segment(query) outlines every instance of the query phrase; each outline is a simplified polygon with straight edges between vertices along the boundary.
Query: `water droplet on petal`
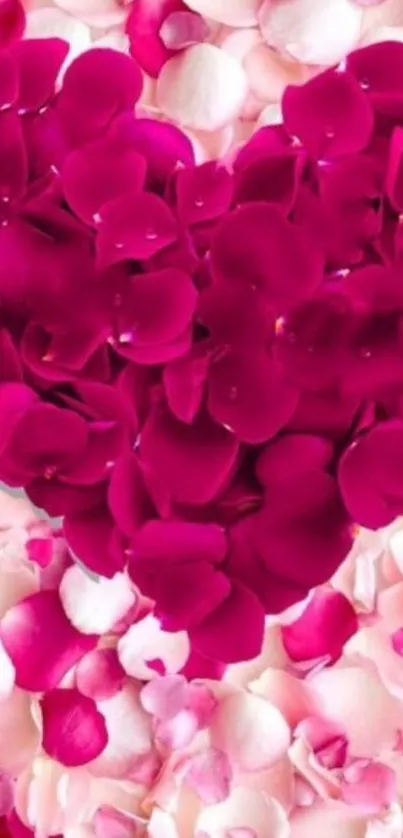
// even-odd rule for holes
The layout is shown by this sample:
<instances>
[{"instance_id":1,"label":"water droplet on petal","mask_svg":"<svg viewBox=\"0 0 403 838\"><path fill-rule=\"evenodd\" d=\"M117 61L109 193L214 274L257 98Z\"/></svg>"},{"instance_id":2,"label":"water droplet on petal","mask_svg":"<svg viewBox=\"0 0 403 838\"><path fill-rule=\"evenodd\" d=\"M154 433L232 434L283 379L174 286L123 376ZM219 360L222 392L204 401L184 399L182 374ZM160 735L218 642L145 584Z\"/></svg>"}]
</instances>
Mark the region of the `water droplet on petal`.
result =
<instances>
[{"instance_id":1,"label":"water droplet on petal","mask_svg":"<svg viewBox=\"0 0 403 838\"><path fill-rule=\"evenodd\" d=\"M125 244L118 242L120 243L115 243L115 248L118 249L123 249L124 245Z\"/></svg>"},{"instance_id":2,"label":"water droplet on petal","mask_svg":"<svg viewBox=\"0 0 403 838\"><path fill-rule=\"evenodd\" d=\"M202 208L204 205L204 200L199 198L195 199L194 203L197 208Z\"/></svg>"},{"instance_id":3,"label":"water droplet on petal","mask_svg":"<svg viewBox=\"0 0 403 838\"><path fill-rule=\"evenodd\" d=\"M56 475L56 468L53 466L49 466L44 469L43 475L46 480L50 480L54 478Z\"/></svg>"},{"instance_id":4,"label":"water droplet on petal","mask_svg":"<svg viewBox=\"0 0 403 838\"><path fill-rule=\"evenodd\" d=\"M146 231L145 236L147 240L152 241L156 239L157 239L158 236L156 231L152 228L148 228Z\"/></svg>"},{"instance_id":5,"label":"water droplet on petal","mask_svg":"<svg viewBox=\"0 0 403 838\"><path fill-rule=\"evenodd\" d=\"M93 214L93 220L95 224L100 224L102 220L102 218L99 212L97 212Z\"/></svg>"},{"instance_id":6,"label":"water droplet on petal","mask_svg":"<svg viewBox=\"0 0 403 838\"><path fill-rule=\"evenodd\" d=\"M368 348L362 348L359 353L361 357L367 359L371 357L372 355L372 353L370 349Z\"/></svg>"},{"instance_id":7,"label":"water droplet on petal","mask_svg":"<svg viewBox=\"0 0 403 838\"><path fill-rule=\"evenodd\" d=\"M121 344L127 344L132 342L133 338L133 333L130 331L126 332L124 332L119 335L118 342Z\"/></svg>"},{"instance_id":8,"label":"water droplet on petal","mask_svg":"<svg viewBox=\"0 0 403 838\"><path fill-rule=\"evenodd\" d=\"M48 363L53 361L55 357L53 353L49 352L47 352L41 357L42 362Z\"/></svg>"},{"instance_id":9,"label":"water droplet on petal","mask_svg":"<svg viewBox=\"0 0 403 838\"><path fill-rule=\"evenodd\" d=\"M229 397L231 401L235 401L237 399L238 395L238 389L236 386L232 386L230 389Z\"/></svg>"},{"instance_id":10,"label":"water droplet on petal","mask_svg":"<svg viewBox=\"0 0 403 838\"><path fill-rule=\"evenodd\" d=\"M330 128L325 131L325 135L327 139L332 139L335 137L335 133L333 129L331 128Z\"/></svg>"},{"instance_id":11,"label":"water droplet on petal","mask_svg":"<svg viewBox=\"0 0 403 838\"><path fill-rule=\"evenodd\" d=\"M368 90L370 87L369 81L366 79L361 79L360 84L361 88L364 90Z\"/></svg>"},{"instance_id":12,"label":"water droplet on petal","mask_svg":"<svg viewBox=\"0 0 403 838\"><path fill-rule=\"evenodd\" d=\"M122 296L120 293L116 293L113 299L113 305L118 308L119 307L122 305Z\"/></svg>"}]
</instances>

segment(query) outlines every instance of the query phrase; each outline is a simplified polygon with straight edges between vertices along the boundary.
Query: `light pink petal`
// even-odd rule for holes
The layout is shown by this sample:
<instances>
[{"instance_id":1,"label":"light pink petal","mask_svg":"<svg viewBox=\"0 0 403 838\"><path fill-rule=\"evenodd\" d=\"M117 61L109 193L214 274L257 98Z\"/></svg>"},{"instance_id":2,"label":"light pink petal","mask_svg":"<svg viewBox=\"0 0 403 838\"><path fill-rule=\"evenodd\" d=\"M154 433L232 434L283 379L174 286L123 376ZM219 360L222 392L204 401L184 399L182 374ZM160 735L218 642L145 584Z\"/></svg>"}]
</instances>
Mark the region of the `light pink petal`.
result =
<instances>
[{"instance_id":1,"label":"light pink petal","mask_svg":"<svg viewBox=\"0 0 403 838\"><path fill-rule=\"evenodd\" d=\"M229 796L232 776L230 762L227 756L222 752L214 748L208 748L192 756L187 766L184 778L185 784L194 790L198 796L205 804L210 805L216 804L224 800Z\"/></svg>"},{"instance_id":2,"label":"light pink petal","mask_svg":"<svg viewBox=\"0 0 403 838\"><path fill-rule=\"evenodd\" d=\"M362 17L362 9L350 0L327 0L325 4L319 0L280 0L276 2L265 0L259 14L259 20L262 32L268 44L304 63L323 65L332 65L338 62L358 44Z\"/></svg>"},{"instance_id":3,"label":"light pink petal","mask_svg":"<svg viewBox=\"0 0 403 838\"><path fill-rule=\"evenodd\" d=\"M32 696L16 687L9 696L0 700L0 770L16 776L30 764L40 744L41 738L40 730L34 720L32 709Z\"/></svg>"},{"instance_id":4,"label":"light pink petal","mask_svg":"<svg viewBox=\"0 0 403 838\"><path fill-rule=\"evenodd\" d=\"M94 820L94 824L95 838L135 838L137 831L137 824L130 818L124 814L113 809L104 807L100 809L95 813Z\"/></svg>"},{"instance_id":5,"label":"light pink petal","mask_svg":"<svg viewBox=\"0 0 403 838\"><path fill-rule=\"evenodd\" d=\"M86 635L108 633L116 623L124 617L134 604L136 597L129 580L125 574L118 573L110 579L102 578L95 581L77 565L72 565L64 574L60 587L60 596L65 613L74 627Z\"/></svg>"},{"instance_id":6,"label":"light pink petal","mask_svg":"<svg viewBox=\"0 0 403 838\"><path fill-rule=\"evenodd\" d=\"M220 23L235 27L244 27L256 25L257 13L262 0L231 0L229 3L228 0L187 0L188 7L204 16Z\"/></svg>"},{"instance_id":7,"label":"light pink petal","mask_svg":"<svg viewBox=\"0 0 403 838\"><path fill-rule=\"evenodd\" d=\"M311 696L307 685L302 681L279 668L274 668L275 663L273 666L264 671L260 677L250 682L249 689L255 694L260 696L279 709L292 730L300 721L314 712L314 702Z\"/></svg>"},{"instance_id":8,"label":"light pink petal","mask_svg":"<svg viewBox=\"0 0 403 838\"><path fill-rule=\"evenodd\" d=\"M401 724L401 708L399 702L390 695L373 670L352 666L345 669L329 669L323 670L311 678L312 693L319 699L322 714L342 726L348 738L351 755L370 758L379 754L383 747L391 747L396 740L397 732Z\"/></svg>"},{"instance_id":9,"label":"light pink petal","mask_svg":"<svg viewBox=\"0 0 403 838\"><path fill-rule=\"evenodd\" d=\"M353 765L345 771L341 787L342 799L357 811L367 815L374 815L389 808L397 799L398 795L397 788L397 779L395 773L390 767L378 762Z\"/></svg>"},{"instance_id":10,"label":"light pink petal","mask_svg":"<svg viewBox=\"0 0 403 838\"><path fill-rule=\"evenodd\" d=\"M2 619L0 625L0 635L4 646L16 669L16 683L27 690L40 691L56 687L66 673L83 655L94 647L97 637L80 634L69 622L64 612L57 591L41 591L26 598L11 608Z\"/></svg>"},{"instance_id":11,"label":"light pink petal","mask_svg":"<svg viewBox=\"0 0 403 838\"><path fill-rule=\"evenodd\" d=\"M165 115L175 122L193 129L215 131L230 122L240 114L247 94L247 79L241 65L228 54L211 44L196 44L179 55L168 60L161 71L157 84L157 105Z\"/></svg>"},{"instance_id":12,"label":"light pink petal","mask_svg":"<svg viewBox=\"0 0 403 838\"><path fill-rule=\"evenodd\" d=\"M116 778L125 778L135 766L136 762L140 756L147 754L151 748L151 720L141 706L138 688L133 684L127 684L114 696L106 700L97 702L98 709L105 718L108 739L108 743L104 751L91 765L91 772L97 776Z\"/></svg>"},{"instance_id":13,"label":"light pink petal","mask_svg":"<svg viewBox=\"0 0 403 838\"><path fill-rule=\"evenodd\" d=\"M292 660L299 661L305 661L322 657L328 657L333 662L341 656L344 644L358 629L358 620L352 605L343 594L332 590L322 590L318 589L309 601L302 615L295 622L281 628L285 649Z\"/></svg>"},{"instance_id":14,"label":"light pink petal","mask_svg":"<svg viewBox=\"0 0 403 838\"><path fill-rule=\"evenodd\" d=\"M126 674L119 661L115 648L106 648L104 649L96 649L84 656L78 664L75 671L75 679L77 688L82 694L91 698L97 701L110 698L120 690L126 677Z\"/></svg>"},{"instance_id":15,"label":"light pink petal","mask_svg":"<svg viewBox=\"0 0 403 838\"><path fill-rule=\"evenodd\" d=\"M125 16L125 9L123 5L115 0L55 0L55 5L60 8L84 21L93 27L98 27L102 29L121 24L124 20Z\"/></svg>"},{"instance_id":16,"label":"light pink petal","mask_svg":"<svg viewBox=\"0 0 403 838\"><path fill-rule=\"evenodd\" d=\"M307 808L303 807L298 808L291 818L291 838L311 838L315 836L323 838L366 838L367 820L359 816L345 805L326 801Z\"/></svg>"},{"instance_id":17,"label":"light pink petal","mask_svg":"<svg viewBox=\"0 0 403 838\"><path fill-rule=\"evenodd\" d=\"M214 806L205 808L198 818L196 835L202 833L207 835L211 838L218 838L222 835L231 836L231 838L245 838L253 836L261 838L286 838L289 834L288 820L284 811L279 804L260 791L238 787L234 789L227 800Z\"/></svg>"},{"instance_id":18,"label":"light pink petal","mask_svg":"<svg viewBox=\"0 0 403 838\"><path fill-rule=\"evenodd\" d=\"M143 687L141 694L141 703L145 710L159 719L170 719L182 710L186 702L186 681L184 677L179 675L165 675L167 676L155 678Z\"/></svg>"},{"instance_id":19,"label":"light pink petal","mask_svg":"<svg viewBox=\"0 0 403 838\"><path fill-rule=\"evenodd\" d=\"M155 671L174 673L179 672L185 665L189 655L189 641L186 632L169 633L162 630L158 620L151 614L133 625L120 639L118 643L118 654L120 662L127 673L135 678L147 680L155 676Z\"/></svg>"},{"instance_id":20,"label":"light pink petal","mask_svg":"<svg viewBox=\"0 0 403 838\"><path fill-rule=\"evenodd\" d=\"M245 693L236 693L221 700L214 714L210 728L212 744L227 755L232 763L244 771L257 771L267 767L274 763L285 754L290 743L290 730L281 712L272 704L259 696Z\"/></svg>"}]
</instances>

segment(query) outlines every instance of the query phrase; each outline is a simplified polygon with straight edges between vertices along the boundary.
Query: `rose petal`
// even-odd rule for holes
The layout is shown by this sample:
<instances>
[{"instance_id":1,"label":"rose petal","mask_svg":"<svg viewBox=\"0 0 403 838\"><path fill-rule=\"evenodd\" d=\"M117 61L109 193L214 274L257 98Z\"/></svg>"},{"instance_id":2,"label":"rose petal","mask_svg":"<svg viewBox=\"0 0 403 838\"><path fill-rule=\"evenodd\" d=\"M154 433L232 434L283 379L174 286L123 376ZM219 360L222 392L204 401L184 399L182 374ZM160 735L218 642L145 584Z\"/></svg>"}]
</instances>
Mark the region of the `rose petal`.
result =
<instances>
[{"instance_id":1,"label":"rose petal","mask_svg":"<svg viewBox=\"0 0 403 838\"><path fill-rule=\"evenodd\" d=\"M259 771L275 763L285 754L290 743L290 730L280 711L275 706L259 696L237 693L228 696L221 700L212 720L211 729L212 743L229 757L231 763L238 767L242 771Z\"/></svg>"},{"instance_id":2,"label":"rose petal","mask_svg":"<svg viewBox=\"0 0 403 838\"><path fill-rule=\"evenodd\" d=\"M157 83L157 105L168 118L177 123L198 130L214 131L224 126L239 115L247 95L247 80L242 66L228 54L211 44L198 44L190 47L179 55L168 60L160 72Z\"/></svg>"},{"instance_id":3,"label":"rose petal","mask_svg":"<svg viewBox=\"0 0 403 838\"><path fill-rule=\"evenodd\" d=\"M43 747L46 753L61 764L70 767L84 765L98 756L106 747L108 738L105 721L93 700L80 694L76 689L54 689L47 692L40 702L43 724Z\"/></svg>"},{"instance_id":4,"label":"rose petal","mask_svg":"<svg viewBox=\"0 0 403 838\"><path fill-rule=\"evenodd\" d=\"M191 641L198 652L206 657L226 663L231 663L251 659L260 653L263 641L264 629L264 610L255 594L239 583L234 582L231 593L223 603L199 626L191 631Z\"/></svg>"},{"instance_id":5,"label":"rose petal","mask_svg":"<svg viewBox=\"0 0 403 838\"><path fill-rule=\"evenodd\" d=\"M132 607L135 601L135 595L128 579L123 573L118 573L110 579L101 579L94 581L75 564L67 569L62 579L59 590L61 600L64 610L72 625L79 631L86 635L99 634L107 634L118 621L122 619Z\"/></svg>"},{"instance_id":6,"label":"rose petal","mask_svg":"<svg viewBox=\"0 0 403 838\"><path fill-rule=\"evenodd\" d=\"M305 661L327 657L332 663L342 655L343 647L350 637L354 635L358 629L358 621L353 607L344 595L335 591L316 591L302 614L296 621L282 628L283 642L287 653L292 660L299 661Z\"/></svg>"},{"instance_id":7,"label":"rose petal","mask_svg":"<svg viewBox=\"0 0 403 838\"><path fill-rule=\"evenodd\" d=\"M64 675L83 655L94 647L97 639L95 635L81 635L68 621L64 613L59 596L56 591L41 591L26 598L11 608L2 619L0 625L1 639L8 654L16 669L16 683L25 689L33 691L41 691L51 689L57 686Z\"/></svg>"},{"instance_id":8,"label":"rose petal","mask_svg":"<svg viewBox=\"0 0 403 838\"><path fill-rule=\"evenodd\" d=\"M165 203L156 195L145 193L139 195L121 196L106 203L101 209L101 220L97 240L97 249L99 266L105 268L127 259L143 260L148 259L176 240L177 236L177 226L173 215ZM132 223L135 218L137 223Z\"/></svg>"}]
</instances>

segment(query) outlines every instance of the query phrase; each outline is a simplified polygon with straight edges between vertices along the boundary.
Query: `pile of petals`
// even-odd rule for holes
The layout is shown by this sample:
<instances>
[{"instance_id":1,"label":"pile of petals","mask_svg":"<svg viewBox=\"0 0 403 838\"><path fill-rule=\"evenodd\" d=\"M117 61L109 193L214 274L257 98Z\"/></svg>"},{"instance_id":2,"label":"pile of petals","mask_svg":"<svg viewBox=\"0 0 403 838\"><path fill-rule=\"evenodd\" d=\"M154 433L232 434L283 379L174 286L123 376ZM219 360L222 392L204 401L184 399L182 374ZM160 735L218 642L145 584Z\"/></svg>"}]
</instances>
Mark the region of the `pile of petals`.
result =
<instances>
[{"instance_id":1,"label":"pile of petals","mask_svg":"<svg viewBox=\"0 0 403 838\"><path fill-rule=\"evenodd\" d=\"M258 0L131 0L16 0L2 0L0 7L0 39L11 34L11 21L17 22L17 15L11 16L10 9L26 8L26 37L61 36L71 44L71 56L75 56L94 45L107 45L132 54L141 66L145 83L141 103L145 113L183 126L194 145L199 161L220 156L246 138L260 125L275 123L281 119L278 105L287 84L301 84L325 68L343 60L348 53L359 46L386 40L403 40L403 11L400 0Z\"/></svg>"},{"instance_id":2,"label":"pile of petals","mask_svg":"<svg viewBox=\"0 0 403 838\"><path fill-rule=\"evenodd\" d=\"M391 523L403 510L403 303L402 280L403 146L403 44L375 45L351 54L344 69L329 70L301 87L288 87L282 100L284 126L261 128L232 161L195 165L190 141L174 126L137 116L134 109L141 91L142 75L133 58L107 48L91 49L69 64L60 88L55 83L68 48L60 39L18 41L0 56L0 480L13 488L23 487L34 504L52 517L63 517L63 532L72 554L95 575L113 580L125 571L154 606L154 614L166 632L187 631L200 677L220 665L253 658L262 648L265 616L280 613L331 577L348 553L358 524L375 530Z\"/></svg>"},{"instance_id":3,"label":"pile of petals","mask_svg":"<svg viewBox=\"0 0 403 838\"><path fill-rule=\"evenodd\" d=\"M27 501L0 493L0 828L3 838L168 838L242 836L261 838L334 838L400 838L403 827L403 705L402 666L403 640L403 520L377 533L361 530L353 550L330 583L315 590L307 601L266 622L262 653L250 662L237 663L195 680L195 661L186 632L166 633L125 572L101 581L93 580L72 560L61 535L37 517Z\"/></svg>"}]
</instances>

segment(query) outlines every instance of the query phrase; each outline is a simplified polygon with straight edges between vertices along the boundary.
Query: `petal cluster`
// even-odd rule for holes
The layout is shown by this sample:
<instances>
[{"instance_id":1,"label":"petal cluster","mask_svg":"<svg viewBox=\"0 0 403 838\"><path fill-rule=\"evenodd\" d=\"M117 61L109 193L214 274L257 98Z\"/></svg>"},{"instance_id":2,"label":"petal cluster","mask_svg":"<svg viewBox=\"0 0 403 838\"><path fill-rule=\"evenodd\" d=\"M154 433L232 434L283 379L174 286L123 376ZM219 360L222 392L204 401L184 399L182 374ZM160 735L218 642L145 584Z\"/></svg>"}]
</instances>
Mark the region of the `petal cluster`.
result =
<instances>
[{"instance_id":1,"label":"petal cluster","mask_svg":"<svg viewBox=\"0 0 403 838\"><path fill-rule=\"evenodd\" d=\"M64 534L73 557L119 590L121 575L126 573L152 604L165 632L186 632L203 671L257 655L263 643L265 615L277 614L329 579L348 554L358 525L374 528L387 525L403 512L402 297L401 175L403 86L396 67L403 63L402 44L375 45L351 54L344 69L328 70L301 87L288 87L283 98L283 127L264 127L228 161L196 165L190 140L172 125L144 118L137 109L143 79L135 59L104 46L78 56L58 78L69 45L56 39L16 42L3 52L3 105L0 115L0 353L0 479L14 488L24 488L32 502L52 517L62 516ZM49 558L46 546L31 546L37 564L46 568Z\"/></svg>"}]
</instances>

